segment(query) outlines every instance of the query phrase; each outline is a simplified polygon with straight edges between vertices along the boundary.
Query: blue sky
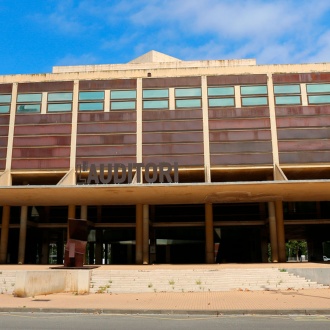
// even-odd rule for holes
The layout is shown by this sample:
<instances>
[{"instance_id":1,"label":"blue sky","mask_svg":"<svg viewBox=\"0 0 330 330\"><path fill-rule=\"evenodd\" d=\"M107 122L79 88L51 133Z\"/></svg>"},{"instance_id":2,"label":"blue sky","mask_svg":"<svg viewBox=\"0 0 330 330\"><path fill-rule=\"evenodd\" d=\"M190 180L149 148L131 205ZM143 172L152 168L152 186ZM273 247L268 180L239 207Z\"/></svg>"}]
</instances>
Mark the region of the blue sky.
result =
<instances>
[{"instance_id":1,"label":"blue sky","mask_svg":"<svg viewBox=\"0 0 330 330\"><path fill-rule=\"evenodd\" d=\"M0 65L0 75L23 73L36 73L51 72L54 65L69 65L125 63L153 49L184 60L256 58L258 64L302 63L315 62L330 62L330 0L286 0L279 1L253 0L114 0L44 0L40 1L10 0L0 0L1 40Z\"/></svg>"}]
</instances>

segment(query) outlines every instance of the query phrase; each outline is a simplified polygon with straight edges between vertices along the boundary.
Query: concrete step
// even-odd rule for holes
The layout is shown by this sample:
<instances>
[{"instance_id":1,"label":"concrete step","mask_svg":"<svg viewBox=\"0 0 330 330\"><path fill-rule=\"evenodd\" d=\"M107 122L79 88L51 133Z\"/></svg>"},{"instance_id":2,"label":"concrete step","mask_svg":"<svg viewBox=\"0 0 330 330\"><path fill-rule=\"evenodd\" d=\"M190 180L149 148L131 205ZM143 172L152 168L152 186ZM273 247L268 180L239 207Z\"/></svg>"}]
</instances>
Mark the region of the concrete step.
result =
<instances>
[{"instance_id":1,"label":"concrete step","mask_svg":"<svg viewBox=\"0 0 330 330\"><path fill-rule=\"evenodd\" d=\"M0 270L0 294L12 294L14 290L16 278L16 271Z\"/></svg>"}]
</instances>

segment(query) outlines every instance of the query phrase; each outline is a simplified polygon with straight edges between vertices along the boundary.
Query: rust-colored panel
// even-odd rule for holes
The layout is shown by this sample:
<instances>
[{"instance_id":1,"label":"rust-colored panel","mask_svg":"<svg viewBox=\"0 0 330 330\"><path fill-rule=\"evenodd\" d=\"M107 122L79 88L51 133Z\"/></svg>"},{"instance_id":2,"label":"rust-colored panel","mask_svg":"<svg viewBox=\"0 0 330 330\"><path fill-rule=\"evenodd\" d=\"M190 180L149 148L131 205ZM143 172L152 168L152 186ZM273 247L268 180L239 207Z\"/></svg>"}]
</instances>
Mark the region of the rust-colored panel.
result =
<instances>
[{"instance_id":1,"label":"rust-colored panel","mask_svg":"<svg viewBox=\"0 0 330 330\"><path fill-rule=\"evenodd\" d=\"M149 132L152 131L156 132L163 131L185 131L198 130L202 130L202 121L195 121L191 120L189 121L185 121L181 120L183 121L173 121L151 122L147 122L143 123L143 131Z\"/></svg>"},{"instance_id":2,"label":"rust-colored panel","mask_svg":"<svg viewBox=\"0 0 330 330\"><path fill-rule=\"evenodd\" d=\"M79 124L77 130L78 130L78 134L96 133L98 134L102 133L106 133L125 132L132 133L136 132L136 123L134 122L124 122L120 123L109 123L87 124Z\"/></svg>"},{"instance_id":3,"label":"rust-colored panel","mask_svg":"<svg viewBox=\"0 0 330 330\"><path fill-rule=\"evenodd\" d=\"M302 83L308 83L325 82L329 82L330 80L330 73L328 72L316 72L312 73L296 73L288 74L290 73L284 74L274 74L273 77L273 82L276 83L295 83L293 82Z\"/></svg>"},{"instance_id":4,"label":"rust-colored panel","mask_svg":"<svg viewBox=\"0 0 330 330\"><path fill-rule=\"evenodd\" d=\"M42 92L63 91L73 91L73 81L57 81L55 82L45 82L23 83L19 83L18 86L18 93L38 92Z\"/></svg>"},{"instance_id":5,"label":"rust-colored panel","mask_svg":"<svg viewBox=\"0 0 330 330\"><path fill-rule=\"evenodd\" d=\"M9 127L10 126L0 126L0 136L6 136L8 135Z\"/></svg>"},{"instance_id":6,"label":"rust-colored panel","mask_svg":"<svg viewBox=\"0 0 330 330\"><path fill-rule=\"evenodd\" d=\"M6 160L5 159L1 160L0 158L0 170L4 170L6 166Z\"/></svg>"},{"instance_id":7,"label":"rust-colored panel","mask_svg":"<svg viewBox=\"0 0 330 330\"><path fill-rule=\"evenodd\" d=\"M0 84L0 93L7 93L11 94L12 92L12 84Z\"/></svg>"},{"instance_id":8,"label":"rust-colored panel","mask_svg":"<svg viewBox=\"0 0 330 330\"><path fill-rule=\"evenodd\" d=\"M145 78L142 80L142 84L143 88L160 88L179 87L187 87L194 86L198 87L201 86L201 77L168 77L164 78Z\"/></svg>"},{"instance_id":9,"label":"rust-colored panel","mask_svg":"<svg viewBox=\"0 0 330 330\"><path fill-rule=\"evenodd\" d=\"M82 90L95 90L116 89L135 89L136 87L136 79L115 79L111 80L81 80L79 83L79 89Z\"/></svg>"},{"instance_id":10,"label":"rust-colored panel","mask_svg":"<svg viewBox=\"0 0 330 330\"><path fill-rule=\"evenodd\" d=\"M2 158L6 159L7 152L7 148L0 148L0 158Z\"/></svg>"},{"instance_id":11,"label":"rust-colored panel","mask_svg":"<svg viewBox=\"0 0 330 330\"><path fill-rule=\"evenodd\" d=\"M254 141L271 140L271 131L269 130L261 130L257 129L259 130L251 130L229 131L231 130L223 131L210 131L210 142L214 142L223 141L225 142L230 141Z\"/></svg>"},{"instance_id":12,"label":"rust-colored panel","mask_svg":"<svg viewBox=\"0 0 330 330\"><path fill-rule=\"evenodd\" d=\"M277 118L276 123L277 121L277 127L317 127L317 126L321 127L330 126L330 116L321 116L317 117L294 117L296 118L288 117L283 117Z\"/></svg>"},{"instance_id":13,"label":"rust-colored panel","mask_svg":"<svg viewBox=\"0 0 330 330\"><path fill-rule=\"evenodd\" d=\"M169 119L173 120L178 119L176 120L185 119L202 119L202 111L203 110L200 109L196 110L161 110L153 111L151 110L143 111L143 121L165 120L169 120Z\"/></svg>"},{"instance_id":14,"label":"rust-colored panel","mask_svg":"<svg viewBox=\"0 0 330 330\"><path fill-rule=\"evenodd\" d=\"M70 155L70 147L54 147L52 148L48 147L46 148L14 148L13 151L13 158L43 158L62 157L69 157Z\"/></svg>"},{"instance_id":15,"label":"rust-colored panel","mask_svg":"<svg viewBox=\"0 0 330 330\"><path fill-rule=\"evenodd\" d=\"M265 165L269 165L273 163L272 153L266 154L265 153L259 154L245 154L241 153L239 154L231 154L215 155L211 155L211 166L222 165L261 165L261 164Z\"/></svg>"},{"instance_id":16,"label":"rust-colored panel","mask_svg":"<svg viewBox=\"0 0 330 330\"><path fill-rule=\"evenodd\" d=\"M315 116L326 115L330 115L330 106L328 105L323 105L321 106L304 106L284 107L277 107L275 108L276 114L277 117L284 116Z\"/></svg>"},{"instance_id":17,"label":"rust-colored panel","mask_svg":"<svg viewBox=\"0 0 330 330\"><path fill-rule=\"evenodd\" d=\"M203 144L199 143L194 143L196 144L166 144L160 145L162 144L152 145L144 145L143 148L143 154L146 155L172 155L179 154L177 155L190 154L200 154L204 152Z\"/></svg>"},{"instance_id":18,"label":"rust-colored panel","mask_svg":"<svg viewBox=\"0 0 330 330\"><path fill-rule=\"evenodd\" d=\"M24 147L43 146L70 146L71 142L71 137L69 136L45 136L29 137L25 136L23 137L14 137L14 141L13 143L14 147Z\"/></svg>"},{"instance_id":19,"label":"rust-colored panel","mask_svg":"<svg viewBox=\"0 0 330 330\"><path fill-rule=\"evenodd\" d=\"M247 109L237 108L238 109L232 108L221 109L219 108L217 109L209 108L209 119L235 118L252 118L269 117L269 108L267 107L258 107L254 108L245 108Z\"/></svg>"},{"instance_id":20,"label":"rust-colored panel","mask_svg":"<svg viewBox=\"0 0 330 330\"><path fill-rule=\"evenodd\" d=\"M277 132L279 141L280 140L301 139L330 139L330 129L328 128L316 128L318 129L310 128L292 129L288 128L290 129L278 129Z\"/></svg>"},{"instance_id":21,"label":"rust-colored panel","mask_svg":"<svg viewBox=\"0 0 330 330\"><path fill-rule=\"evenodd\" d=\"M272 152L272 146L270 141L268 142L246 142L240 141L242 142L232 143L234 142L228 143L211 143L210 146L210 150L211 154L224 153L240 153L261 152L265 152L267 153Z\"/></svg>"},{"instance_id":22,"label":"rust-colored panel","mask_svg":"<svg viewBox=\"0 0 330 330\"><path fill-rule=\"evenodd\" d=\"M303 151L299 152L284 152L279 154L280 162L281 164L288 163L322 163L324 162L329 163L330 161L330 151L318 151L314 152L310 151Z\"/></svg>"},{"instance_id":23,"label":"rust-colored panel","mask_svg":"<svg viewBox=\"0 0 330 330\"><path fill-rule=\"evenodd\" d=\"M210 120L209 122L209 126L210 130L221 129L239 129L260 128L266 128L270 127L270 120L267 118L263 118L259 119L237 119L215 120Z\"/></svg>"},{"instance_id":24,"label":"rust-colored panel","mask_svg":"<svg viewBox=\"0 0 330 330\"><path fill-rule=\"evenodd\" d=\"M0 117L0 125L8 125L9 123L10 116L6 114L1 114Z\"/></svg>"},{"instance_id":25,"label":"rust-colored panel","mask_svg":"<svg viewBox=\"0 0 330 330\"><path fill-rule=\"evenodd\" d=\"M172 164L177 161L179 166L204 166L204 156L202 155L184 155L186 156L175 155L167 156L169 155L156 156L152 156L152 155L148 156L144 155L143 158L143 163L145 164L151 162L153 162L157 164L161 162L168 162Z\"/></svg>"},{"instance_id":26,"label":"rust-colored panel","mask_svg":"<svg viewBox=\"0 0 330 330\"><path fill-rule=\"evenodd\" d=\"M77 138L77 146L82 145L123 145L136 144L136 134L109 134L105 135L78 135Z\"/></svg>"},{"instance_id":27,"label":"rust-colored panel","mask_svg":"<svg viewBox=\"0 0 330 330\"><path fill-rule=\"evenodd\" d=\"M267 82L267 75L263 74L247 74L245 75L230 75L208 76L207 78L207 82L208 86L227 85L233 85L254 84L266 84Z\"/></svg>"},{"instance_id":28,"label":"rust-colored panel","mask_svg":"<svg viewBox=\"0 0 330 330\"><path fill-rule=\"evenodd\" d=\"M279 150L280 152L291 151L315 151L330 150L330 141L328 140L314 140L308 139L310 140L290 141L280 141L278 145L279 145Z\"/></svg>"},{"instance_id":29,"label":"rust-colored panel","mask_svg":"<svg viewBox=\"0 0 330 330\"><path fill-rule=\"evenodd\" d=\"M0 137L0 147L7 147L8 140L7 136L5 137Z\"/></svg>"},{"instance_id":30,"label":"rust-colored panel","mask_svg":"<svg viewBox=\"0 0 330 330\"><path fill-rule=\"evenodd\" d=\"M34 124L54 124L71 123L72 121L72 114L70 113L64 114L60 113L62 114L16 114L15 119L15 125Z\"/></svg>"},{"instance_id":31,"label":"rust-colored panel","mask_svg":"<svg viewBox=\"0 0 330 330\"><path fill-rule=\"evenodd\" d=\"M136 155L136 146L134 145L127 145L125 146L99 146L81 147L77 147L77 154L76 152L77 157L89 157L100 156L104 157L111 156L109 157L124 156L129 156Z\"/></svg>"},{"instance_id":32,"label":"rust-colored panel","mask_svg":"<svg viewBox=\"0 0 330 330\"><path fill-rule=\"evenodd\" d=\"M19 170L37 169L40 170L63 169L68 170L70 166L70 159L61 158L59 159L54 158L52 159L13 159L12 162L12 169Z\"/></svg>"},{"instance_id":33,"label":"rust-colored panel","mask_svg":"<svg viewBox=\"0 0 330 330\"><path fill-rule=\"evenodd\" d=\"M78 116L78 123L82 123L86 122L90 123L95 122L104 122L125 121L136 121L136 111L113 111L109 112L100 112L92 113L94 112L86 113L79 113Z\"/></svg>"},{"instance_id":34,"label":"rust-colored panel","mask_svg":"<svg viewBox=\"0 0 330 330\"><path fill-rule=\"evenodd\" d=\"M203 140L203 133L201 132L178 132L172 133L168 132L164 133L144 133L143 136L143 143L146 144L167 143L189 142L202 142Z\"/></svg>"},{"instance_id":35,"label":"rust-colored panel","mask_svg":"<svg viewBox=\"0 0 330 330\"><path fill-rule=\"evenodd\" d=\"M71 125L69 124L63 124L59 125L44 125L24 126L16 126L14 135L16 136L21 135L41 135L62 134L71 134Z\"/></svg>"},{"instance_id":36,"label":"rust-colored panel","mask_svg":"<svg viewBox=\"0 0 330 330\"><path fill-rule=\"evenodd\" d=\"M83 162L87 162L89 164L96 164L94 165L98 166L101 164L107 164L111 163L112 164L117 163L121 163L127 166L129 162L130 163L136 163L137 161L136 157L126 156L128 157L120 156L110 156L106 157L80 157L76 158L76 165L83 164Z\"/></svg>"}]
</instances>

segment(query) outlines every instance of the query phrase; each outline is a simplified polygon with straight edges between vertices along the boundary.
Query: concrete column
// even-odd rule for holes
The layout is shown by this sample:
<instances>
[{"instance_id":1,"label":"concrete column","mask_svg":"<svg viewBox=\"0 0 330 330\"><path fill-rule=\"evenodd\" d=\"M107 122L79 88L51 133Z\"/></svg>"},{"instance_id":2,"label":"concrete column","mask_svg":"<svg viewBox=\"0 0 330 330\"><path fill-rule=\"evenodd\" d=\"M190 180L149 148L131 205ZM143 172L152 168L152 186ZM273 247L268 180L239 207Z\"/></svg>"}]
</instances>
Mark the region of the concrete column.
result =
<instances>
[{"instance_id":1,"label":"concrete column","mask_svg":"<svg viewBox=\"0 0 330 330\"><path fill-rule=\"evenodd\" d=\"M81 211L80 218L86 220L87 220L88 216L88 206L86 205L82 205L81 207Z\"/></svg>"},{"instance_id":2,"label":"concrete column","mask_svg":"<svg viewBox=\"0 0 330 330\"><path fill-rule=\"evenodd\" d=\"M95 263L98 265L102 264L103 254L103 230L101 229L96 229L96 237L95 256ZM102 221L102 206L97 206L97 223L103 222Z\"/></svg>"},{"instance_id":3,"label":"concrete column","mask_svg":"<svg viewBox=\"0 0 330 330\"><path fill-rule=\"evenodd\" d=\"M24 264L25 254L26 240L27 226L28 210L28 206L21 206L20 223L19 241L18 254L18 263L20 264Z\"/></svg>"},{"instance_id":4,"label":"concrete column","mask_svg":"<svg viewBox=\"0 0 330 330\"><path fill-rule=\"evenodd\" d=\"M278 249L278 261L281 262L286 262L286 258L285 239L284 220L283 219L283 205L282 201L276 201L275 204L276 224L277 235Z\"/></svg>"},{"instance_id":5,"label":"concrete column","mask_svg":"<svg viewBox=\"0 0 330 330\"><path fill-rule=\"evenodd\" d=\"M269 220L270 240L272 256L271 260L273 261L271 262L278 262L278 248L277 237L276 224L275 207L274 202L268 202Z\"/></svg>"},{"instance_id":6,"label":"concrete column","mask_svg":"<svg viewBox=\"0 0 330 330\"><path fill-rule=\"evenodd\" d=\"M137 204L136 207L136 264L142 264L143 260L143 205L141 204Z\"/></svg>"},{"instance_id":7,"label":"concrete column","mask_svg":"<svg viewBox=\"0 0 330 330\"><path fill-rule=\"evenodd\" d=\"M68 218L73 219L75 219L76 215L76 206L74 205L69 205L68 208ZM67 225L67 241L69 238L69 228Z\"/></svg>"},{"instance_id":8,"label":"concrete column","mask_svg":"<svg viewBox=\"0 0 330 330\"><path fill-rule=\"evenodd\" d=\"M213 219L213 205L211 204L205 204L205 239L206 244L205 248L206 248L205 252L206 258L206 263L210 264L215 262L214 261L214 248Z\"/></svg>"},{"instance_id":9,"label":"concrete column","mask_svg":"<svg viewBox=\"0 0 330 330\"><path fill-rule=\"evenodd\" d=\"M2 213L2 221L1 236L0 255L0 263L3 264L7 262L7 258L8 240L9 232L10 212L10 206L3 206Z\"/></svg>"},{"instance_id":10,"label":"concrete column","mask_svg":"<svg viewBox=\"0 0 330 330\"><path fill-rule=\"evenodd\" d=\"M143 205L143 264L149 264L149 205Z\"/></svg>"}]
</instances>

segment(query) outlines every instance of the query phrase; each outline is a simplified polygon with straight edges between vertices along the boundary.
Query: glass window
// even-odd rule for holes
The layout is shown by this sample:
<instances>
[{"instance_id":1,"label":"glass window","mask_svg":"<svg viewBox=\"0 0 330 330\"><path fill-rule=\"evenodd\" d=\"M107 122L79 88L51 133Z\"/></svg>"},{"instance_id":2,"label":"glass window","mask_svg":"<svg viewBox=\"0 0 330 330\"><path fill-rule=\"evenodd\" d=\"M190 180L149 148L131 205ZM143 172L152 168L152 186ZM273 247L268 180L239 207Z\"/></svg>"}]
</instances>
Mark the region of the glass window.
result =
<instances>
[{"instance_id":1,"label":"glass window","mask_svg":"<svg viewBox=\"0 0 330 330\"><path fill-rule=\"evenodd\" d=\"M208 96L221 96L234 95L234 87L209 87L208 90Z\"/></svg>"},{"instance_id":2,"label":"glass window","mask_svg":"<svg viewBox=\"0 0 330 330\"><path fill-rule=\"evenodd\" d=\"M72 105L71 103L55 103L53 104L48 104L48 112L62 112L71 111Z\"/></svg>"},{"instance_id":3,"label":"glass window","mask_svg":"<svg viewBox=\"0 0 330 330\"><path fill-rule=\"evenodd\" d=\"M167 98L169 95L168 89L157 89L153 90L143 90L143 98Z\"/></svg>"},{"instance_id":4,"label":"glass window","mask_svg":"<svg viewBox=\"0 0 330 330\"><path fill-rule=\"evenodd\" d=\"M49 102L54 101L72 101L72 93L70 92L68 93L48 93L48 100Z\"/></svg>"},{"instance_id":5,"label":"glass window","mask_svg":"<svg viewBox=\"0 0 330 330\"><path fill-rule=\"evenodd\" d=\"M212 98L210 99L209 100L209 106L212 107L230 107L235 106L234 98Z\"/></svg>"},{"instance_id":6,"label":"glass window","mask_svg":"<svg viewBox=\"0 0 330 330\"><path fill-rule=\"evenodd\" d=\"M185 99L181 100L176 100L176 107L179 108L197 107L201 107L201 100L199 99Z\"/></svg>"},{"instance_id":7,"label":"glass window","mask_svg":"<svg viewBox=\"0 0 330 330\"><path fill-rule=\"evenodd\" d=\"M122 101L124 102L111 102L111 110L130 110L135 109L135 102L133 101L126 101L128 102Z\"/></svg>"},{"instance_id":8,"label":"glass window","mask_svg":"<svg viewBox=\"0 0 330 330\"><path fill-rule=\"evenodd\" d=\"M17 102L41 102L42 94L40 93L38 94L18 94L17 98Z\"/></svg>"},{"instance_id":9,"label":"glass window","mask_svg":"<svg viewBox=\"0 0 330 330\"><path fill-rule=\"evenodd\" d=\"M307 93L329 93L330 91L330 84L307 84Z\"/></svg>"},{"instance_id":10,"label":"glass window","mask_svg":"<svg viewBox=\"0 0 330 330\"><path fill-rule=\"evenodd\" d=\"M117 91L115 91L115 90L110 92L110 98L113 99L135 99L136 97L136 90Z\"/></svg>"},{"instance_id":11,"label":"glass window","mask_svg":"<svg viewBox=\"0 0 330 330\"><path fill-rule=\"evenodd\" d=\"M278 105L284 105L301 104L301 101L300 96L276 96L275 99L275 104Z\"/></svg>"},{"instance_id":12,"label":"glass window","mask_svg":"<svg viewBox=\"0 0 330 330\"><path fill-rule=\"evenodd\" d=\"M90 103L79 103L79 111L103 111L103 102L92 102Z\"/></svg>"},{"instance_id":13,"label":"glass window","mask_svg":"<svg viewBox=\"0 0 330 330\"><path fill-rule=\"evenodd\" d=\"M0 103L10 103L11 101L11 94L1 94L0 97Z\"/></svg>"},{"instance_id":14,"label":"glass window","mask_svg":"<svg viewBox=\"0 0 330 330\"><path fill-rule=\"evenodd\" d=\"M313 96L308 96L308 100L309 104L323 104L330 103L330 95L311 95Z\"/></svg>"},{"instance_id":15,"label":"glass window","mask_svg":"<svg viewBox=\"0 0 330 330\"><path fill-rule=\"evenodd\" d=\"M242 98L242 105L245 106L252 106L263 105L267 105L267 97L244 97L246 98Z\"/></svg>"},{"instance_id":16,"label":"glass window","mask_svg":"<svg viewBox=\"0 0 330 330\"><path fill-rule=\"evenodd\" d=\"M300 85L275 85L274 88L274 93L277 94L300 94Z\"/></svg>"},{"instance_id":17,"label":"glass window","mask_svg":"<svg viewBox=\"0 0 330 330\"><path fill-rule=\"evenodd\" d=\"M267 94L267 86L265 85L253 85L251 86L241 86L241 95L252 95Z\"/></svg>"},{"instance_id":18,"label":"glass window","mask_svg":"<svg viewBox=\"0 0 330 330\"><path fill-rule=\"evenodd\" d=\"M9 105L0 105L0 113L9 113L10 107Z\"/></svg>"},{"instance_id":19,"label":"glass window","mask_svg":"<svg viewBox=\"0 0 330 330\"><path fill-rule=\"evenodd\" d=\"M169 106L168 101L169 100L155 100L153 101L143 101L143 109L168 109Z\"/></svg>"},{"instance_id":20,"label":"glass window","mask_svg":"<svg viewBox=\"0 0 330 330\"><path fill-rule=\"evenodd\" d=\"M79 100L104 100L104 91L87 91L85 92L79 92Z\"/></svg>"},{"instance_id":21,"label":"glass window","mask_svg":"<svg viewBox=\"0 0 330 330\"><path fill-rule=\"evenodd\" d=\"M20 113L29 113L40 112L40 108L41 108L40 104L29 104L25 105L18 105L17 108L17 112Z\"/></svg>"},{"instance_id":22,"label":"glass window","mask_svg":"<svg viewBox=\"0 0 330 330\"><path fill-rule=\"evenodd\" d=\"M178 97L200 97L201 95L201 88L176 88L175 91L175 96Z\"/></svg>"}]
</instances>

